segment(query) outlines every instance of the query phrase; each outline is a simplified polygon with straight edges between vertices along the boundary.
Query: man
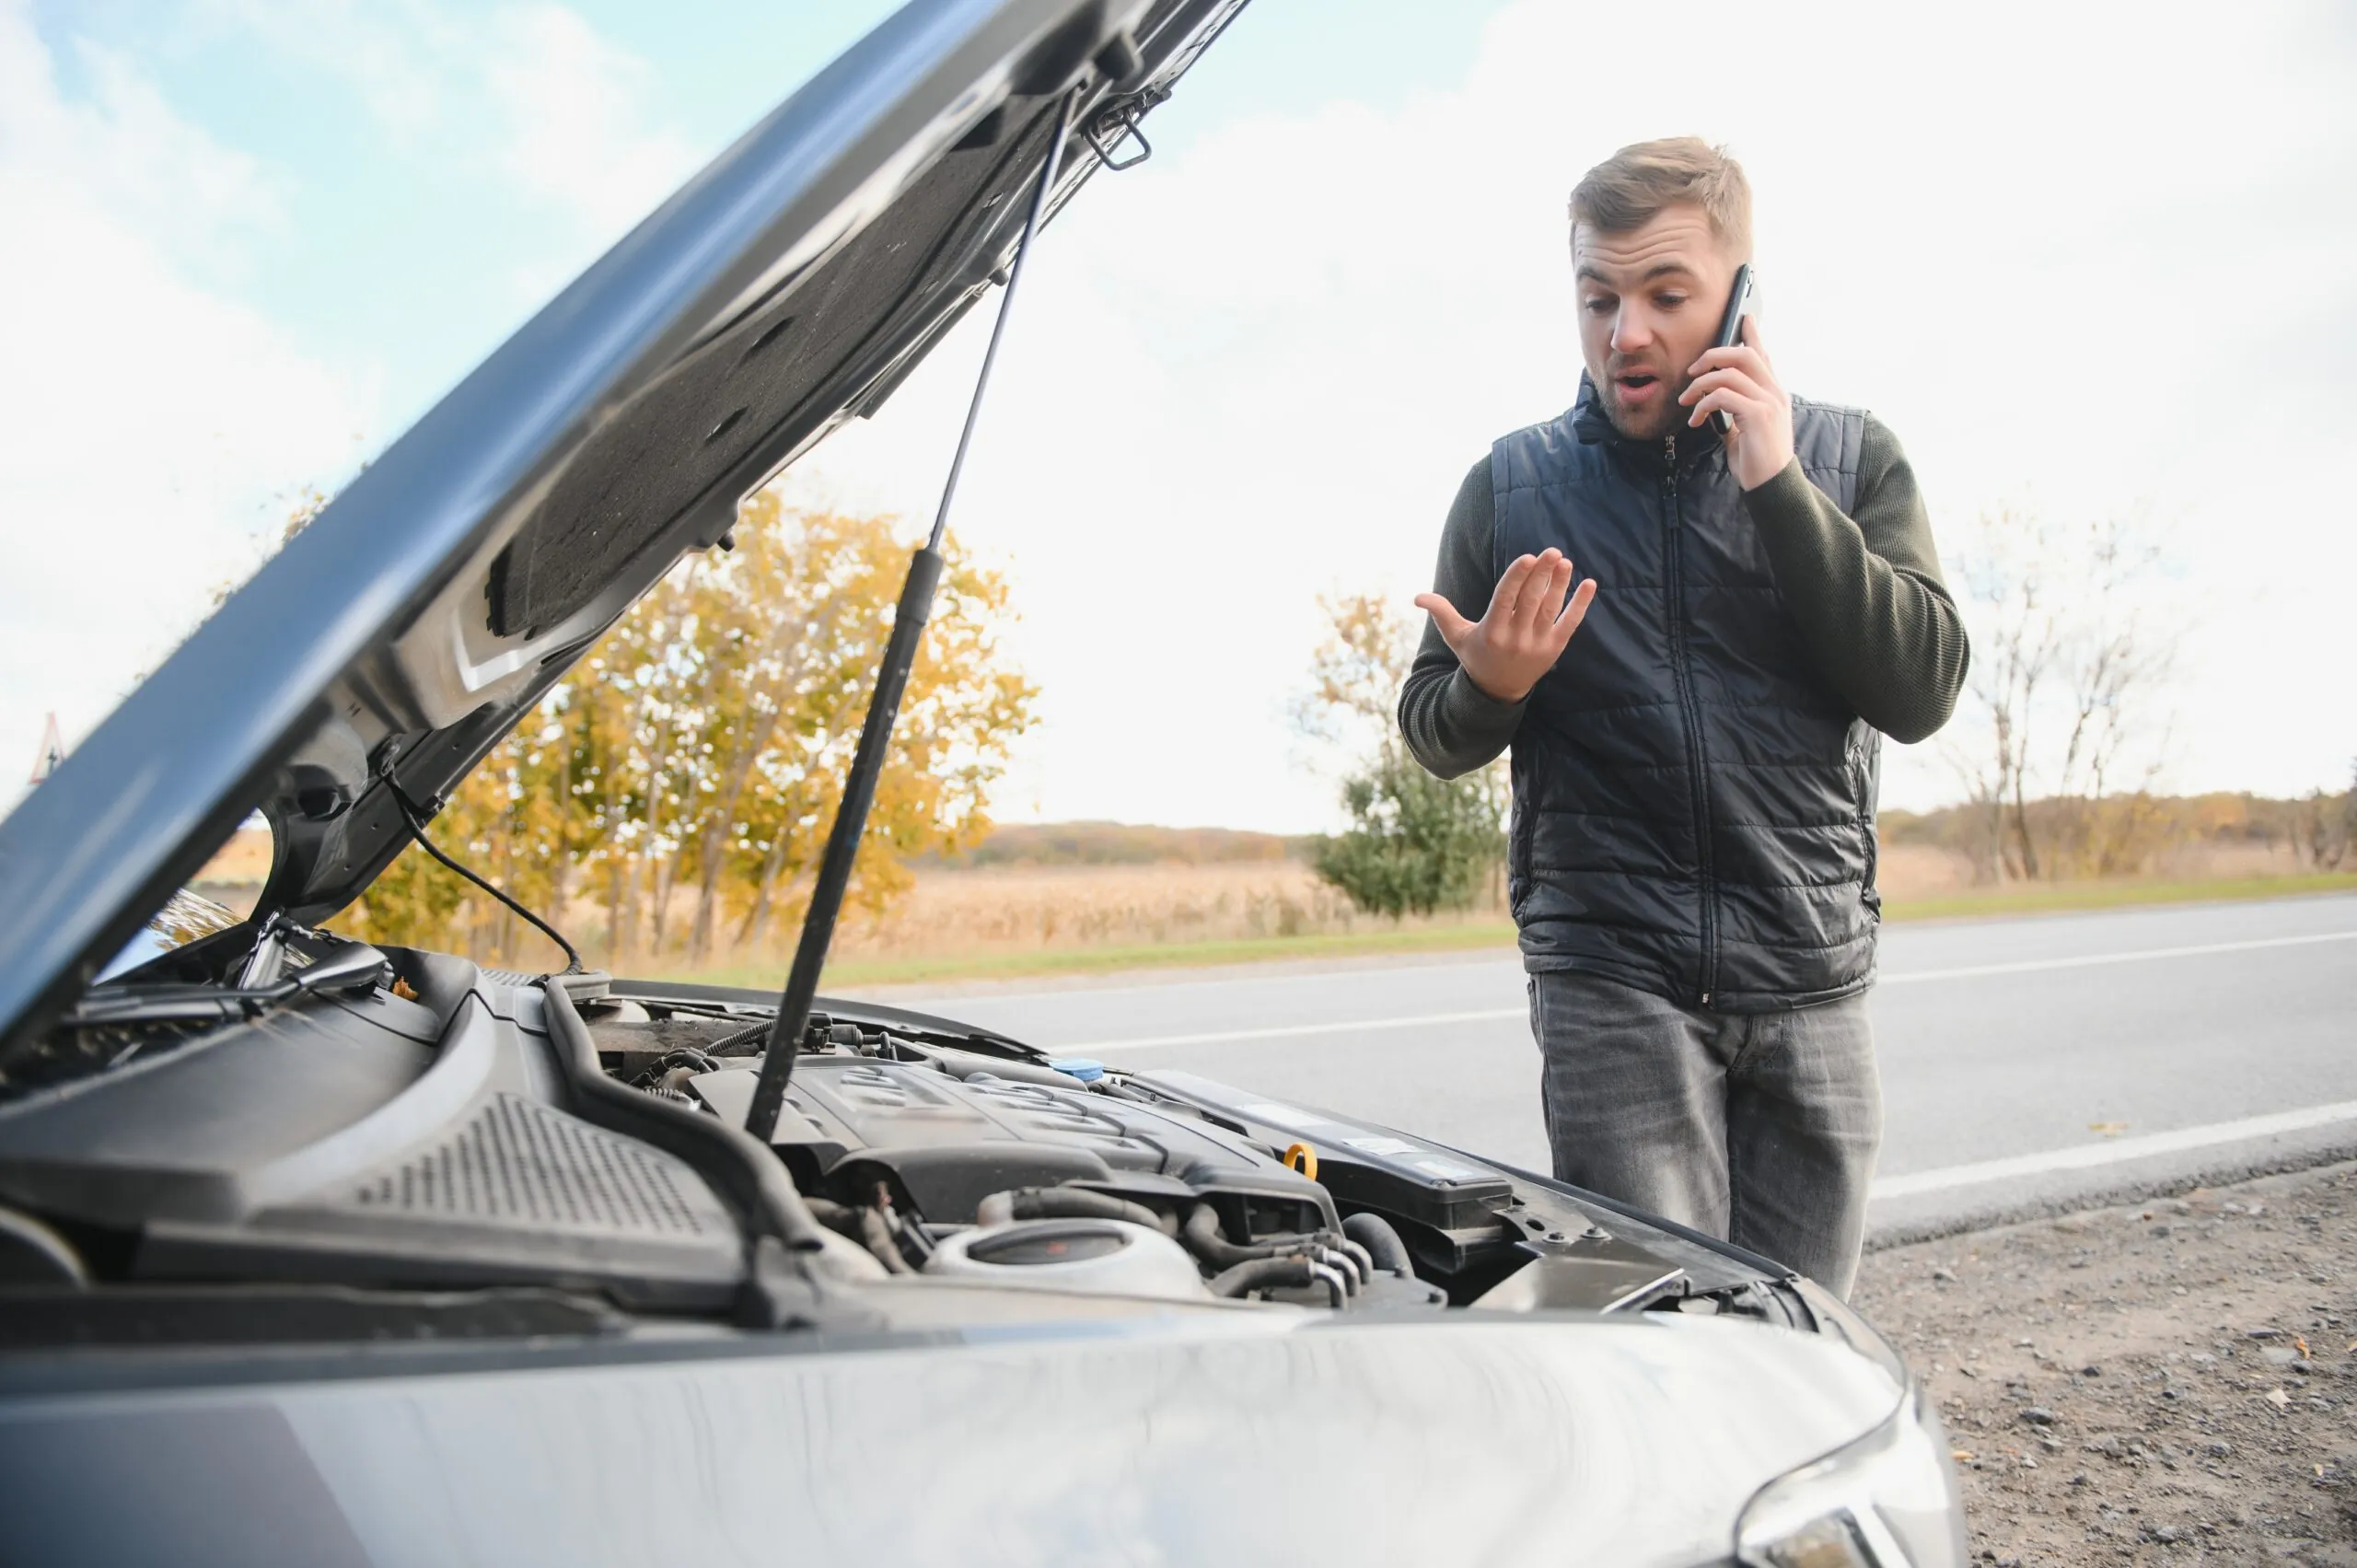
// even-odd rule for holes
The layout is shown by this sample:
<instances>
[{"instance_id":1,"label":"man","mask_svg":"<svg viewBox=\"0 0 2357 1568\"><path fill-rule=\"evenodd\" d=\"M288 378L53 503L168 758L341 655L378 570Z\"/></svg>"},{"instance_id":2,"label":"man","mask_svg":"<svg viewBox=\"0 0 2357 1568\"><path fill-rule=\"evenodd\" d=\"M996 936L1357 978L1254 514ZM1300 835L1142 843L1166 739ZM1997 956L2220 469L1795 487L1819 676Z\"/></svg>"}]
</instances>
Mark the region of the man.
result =
<instances>
[{"instance_id":1,"label":"man","mask_svg":"<svg viewBox=\"0 0 2357 1568\"><path fill-rule=\"evenodd\" d=\"M1913 743L1946 722L1968 654L1914 478L1894 436L1864 412L1794 399L1782 388L1753 321L1736 347L1713 347L1736 268L1750 259L1750 190L1735 160L1690 136L1631 145L1588 173L1571 196L1572 251L1585 374L1572 411L1500 439L1464 481L1443 533L1434 590L1415 601L1433 617L1399 702L1402 732L1420 762L1443 777L1462 774L1513 749L1509 883L1542 1063L1544 1107L1557 1176L1750 1247L1846 1294L1854 1276L1882 1113L1864 994L1875 978L1876 731Z\"/></svg>"}]
</instances>

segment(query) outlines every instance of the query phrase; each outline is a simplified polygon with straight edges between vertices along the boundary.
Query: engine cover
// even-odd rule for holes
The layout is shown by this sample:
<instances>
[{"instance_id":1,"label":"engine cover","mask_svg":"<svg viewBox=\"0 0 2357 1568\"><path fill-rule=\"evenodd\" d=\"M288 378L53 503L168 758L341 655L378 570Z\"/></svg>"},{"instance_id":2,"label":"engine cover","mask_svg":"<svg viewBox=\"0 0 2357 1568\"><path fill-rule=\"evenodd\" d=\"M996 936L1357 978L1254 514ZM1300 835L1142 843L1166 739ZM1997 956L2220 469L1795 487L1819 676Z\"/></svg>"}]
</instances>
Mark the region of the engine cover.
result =
<instances>
[{"instance_id":1,"label":"engine cover","mask_svg":"<svg viewBox=\"0 0 2357 1568\"><path fill-rule=\"evenodd\" d=\"M845 1054L807 1055L798 1062L772 1142L807 1190L834 1191L848 1201L865 1201L874 1180L886 1179L931 1223L970 1223L981 1198L1012 1188L1074 1184L1148 1203L1216 1199L1235 1236L1334 1229L1340 1222L1327 1190L1285 1167L1249 1138L1186 1112L1096 1092L1047 1069L954 1052L918 1062ZM757 1076L752 1069L732 1067L691 1079L691 1089L723 1117L742 1122Z\"/></svg>"}]
</instances>

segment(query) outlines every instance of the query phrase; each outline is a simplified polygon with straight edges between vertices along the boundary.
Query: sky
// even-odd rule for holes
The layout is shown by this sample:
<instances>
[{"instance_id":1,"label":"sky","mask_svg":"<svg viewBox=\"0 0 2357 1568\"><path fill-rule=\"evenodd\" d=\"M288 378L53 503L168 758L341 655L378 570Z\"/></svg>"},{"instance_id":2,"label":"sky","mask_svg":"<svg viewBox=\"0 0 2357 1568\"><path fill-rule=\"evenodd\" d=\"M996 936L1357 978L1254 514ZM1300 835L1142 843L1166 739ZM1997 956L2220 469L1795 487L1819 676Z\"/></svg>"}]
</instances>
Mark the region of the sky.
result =
<instances>
[{"instance_id":1,"label":"sky","mask_svg":"<svg viewBox=\"0 0 2357 1568\"><path fill-rule=\"evenodd\" d=\"M2346 649L2357 563L2348 476L2357 355L2357 15L2333 6L2138 6L2132 29L2101 7L1817 6L1688 7L1673 29L1564 1L1258 0L1147 122L1155 157L1092 184L1043 238L1016 307L951 528L1015 585L1014 652L1042 690L1042 723L1018 743L996 814L1312 830L1336 825L1336 779L1288 716L1318 635L1319 593L1376 591L1403 607L1428 582L1442 517L1460 479L1497 435L1557 413L1577 388L1562 202L1582 171L1626 141L1688 131L1731 145L1755 184L1763 332L1782 380L1801 393L1871 408L1905 443L1950 561L1971 550L1978 517L2008 503L2066 519L2123 515L2163 558L2139 609L2174 651L2164 787L2293 793L2345 784L2357 737ZM51 709L74 743L244 574L302 491L333 491L675 186L888 11L865 0L645 6L428 0L0 0L0 768L29 769ZM929 518L989 323L979 310L872 422L844 430L786 478L790 498ZM1963 730L1887 760L1885 802L1925 807L1957 796Z\"/></svg>"}]
</instances>

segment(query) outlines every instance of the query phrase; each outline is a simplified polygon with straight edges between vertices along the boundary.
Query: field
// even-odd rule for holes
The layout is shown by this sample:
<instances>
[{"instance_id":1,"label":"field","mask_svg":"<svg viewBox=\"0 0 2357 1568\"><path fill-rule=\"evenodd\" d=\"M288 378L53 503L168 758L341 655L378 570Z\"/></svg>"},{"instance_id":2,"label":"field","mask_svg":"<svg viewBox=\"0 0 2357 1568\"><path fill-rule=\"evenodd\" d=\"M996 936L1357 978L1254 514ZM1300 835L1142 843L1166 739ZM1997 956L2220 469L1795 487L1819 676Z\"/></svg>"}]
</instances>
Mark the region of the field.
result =
<instances>
[{"instance_id":1,"label":"field","mask_svg":"<svg viewBox=\"0 0 2357 1568\"><path fill-rule=\"evenodd\" d=\"M1515 935L1503 903L1494 898L1465 912L1396 922L1357 912L1297 857L1297 846L1262 835L1172 836L1160 848L1199 859L1144 860L1158 830L1082 826L1094 831L1014 830L982 864L917 866L912 891L883 919L847 918L837 936L827 983L839 987L1419 951L1511 947ZM2251 844L2191 847L2163 859L2144 877L2100 881L1975 884L1964 855L1931 844L1885 844L1879 872L1887 918L1898 921L2021 914L2125 905L2357 890L2357 873L2305 871L2288 848ZM790 947L730 954L699 966L678 957L628 963L631 972L771 987L781 980ZM249 908L270 861L266 832L243 830L199 878L199 889L236 909ZM586 904L566 910L566 925L594 950L601 912Z\"/></svg>"},{"instance_id":2,"label":"field","mask_svg":"<svg viewBox=\"0 0 2357 1568\"><path fill-rule=\"evenodd\" d=\"M1204 865L994 865L977 869L922 869L911 896L881 923L847 923L839 934L827 980L834 987L922 982L955 978L1059 973L1513 946L1514 929L1503 905L1494 902L1457 914L1394 922L1356 912L1304 864L1291 860ZM1886 916L1893 920L1956 918L2357 889L2357 874L2301 874L2291 860L2237 852L2179 861L2166 875L2111 881L1974 886L1963 858L1925 845L1887 847L1880 862ZM763 955L683 971L725 983L775 984L783 973L783 958Z\"/></svg>"}]
</instances>

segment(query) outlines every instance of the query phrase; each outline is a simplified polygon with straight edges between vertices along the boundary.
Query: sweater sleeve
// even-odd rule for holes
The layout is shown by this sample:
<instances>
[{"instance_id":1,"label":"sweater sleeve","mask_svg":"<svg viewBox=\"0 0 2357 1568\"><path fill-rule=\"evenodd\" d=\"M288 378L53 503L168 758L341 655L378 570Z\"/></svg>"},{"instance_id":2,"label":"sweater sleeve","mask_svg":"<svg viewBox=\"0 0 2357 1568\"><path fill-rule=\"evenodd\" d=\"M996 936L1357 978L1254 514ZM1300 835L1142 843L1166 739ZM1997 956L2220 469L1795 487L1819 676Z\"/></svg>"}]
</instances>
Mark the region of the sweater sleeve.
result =
<instances>
[{"instance_id":1,"label":"sweater sleeve","mask_svg":"<svg viewBox=\"0 0 2357 1568\"><path fill-rule=\"evenodd\" d=\"M1747 509L1763 541L1777 583L1821 672L1860 717L1899 742L1916 743L1938 730L1952 714L1968 668L1969 649L1960 615L1943 581L1928 515L1910 465L1894 435L1869 416L1862 440L1854 517L1845 515L1805 476L1796 459L1746 496Z\"/></svg>"},{"instance_id":2,"label":"sweater sleeve","mask_svg":"<svg viewBox=\"0 0 2357 1568\"><path fill-rule=\"evenodd\" d=\"M1520 722L1525 703L1502 702L1480 691L1468 676L1429 617L1399 698L1399 724L1411 752L1426 770L1443 778L1458 777L1486 765L1507 748ZM1485 614L1496 584L1492 560L1493 512L1490 459L1485 456L1466 476L1450 508L1445 527L1435 571L1434 589L1468 619L1478 621Z\"/></svg>"}]
</instances>

